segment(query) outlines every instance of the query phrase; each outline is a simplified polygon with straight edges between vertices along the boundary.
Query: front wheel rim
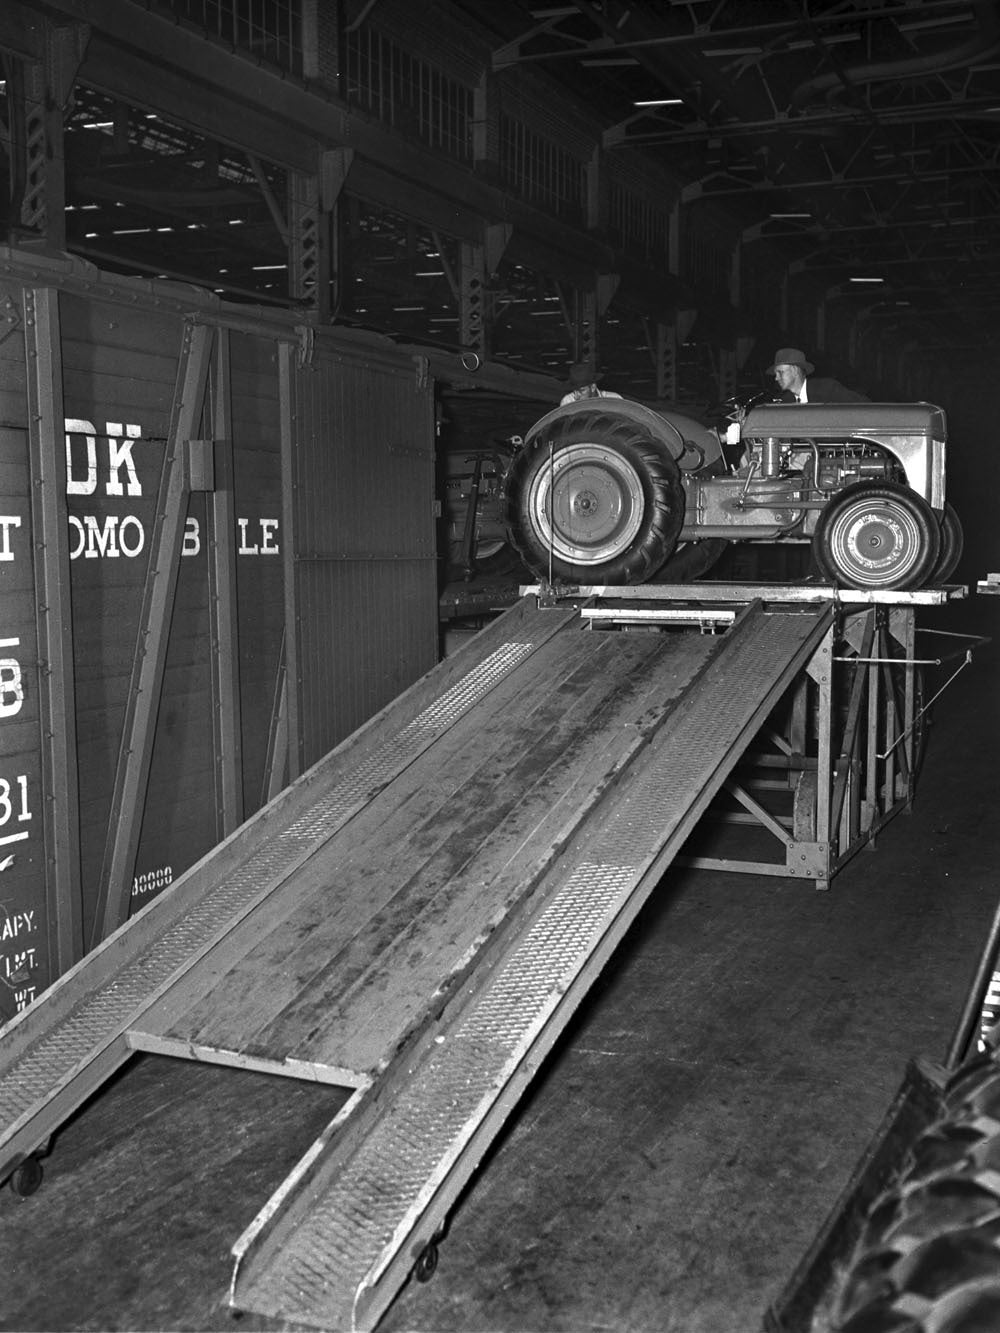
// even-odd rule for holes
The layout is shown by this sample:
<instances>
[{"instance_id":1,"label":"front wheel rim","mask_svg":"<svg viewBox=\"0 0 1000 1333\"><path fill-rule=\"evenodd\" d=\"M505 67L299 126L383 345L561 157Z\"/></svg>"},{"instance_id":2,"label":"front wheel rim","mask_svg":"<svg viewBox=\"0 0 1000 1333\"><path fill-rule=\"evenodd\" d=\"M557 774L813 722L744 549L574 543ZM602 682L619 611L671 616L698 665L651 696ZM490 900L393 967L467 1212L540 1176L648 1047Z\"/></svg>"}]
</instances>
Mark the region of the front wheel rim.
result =
<instances>
[{"instance_id":1,"label":"front wheel rim","mask_svg":"<svg viewBox=\"0 0 1000 1333\"><path fill-rule=\"evenodd\" d=\"M641 477L633 465L616 452L598 445L584 443L563 448L546 460L534 478L529 493L529 514L539 541L556 557L584 565L599 565L628 551L642 526L646 505Z\"/></svg>"},{"instance_id":2,"label":"front wheel rim","mask_svg":"<svg viewBox=\"0 0 1000 1333\"><path fill-rule=\"evenodd\" d=\"M914 516L903 506L860 500L848 505L836 517L829 531L829 549L837 564L848 577L867 586L887 587L906 579L918 565L923 556L923 542L920 528Z\"/></svg>"}]
</instances>

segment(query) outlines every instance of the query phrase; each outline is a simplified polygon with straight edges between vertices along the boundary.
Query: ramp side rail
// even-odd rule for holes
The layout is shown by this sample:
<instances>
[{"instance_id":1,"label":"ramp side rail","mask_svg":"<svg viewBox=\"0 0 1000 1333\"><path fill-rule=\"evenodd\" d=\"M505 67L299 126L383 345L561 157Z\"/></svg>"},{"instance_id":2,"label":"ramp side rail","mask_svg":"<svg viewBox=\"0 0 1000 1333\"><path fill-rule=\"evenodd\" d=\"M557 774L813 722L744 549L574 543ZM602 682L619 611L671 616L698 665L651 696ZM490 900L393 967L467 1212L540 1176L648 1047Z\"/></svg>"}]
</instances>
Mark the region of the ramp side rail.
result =
<instances>
[{"instance_id":1,"label":"ramp side rail","mask_svg":"<svg viewBox=\"0 0 1000 1333\"><path fill-rule=\"evenodd\" d=\"M445 664L423 678L289 787L64 975L7 1026L0 1042L0 1182L12 1173L26 1157L48 1141L60 1124L132 1055L126 1033L144 1011L271 892L325 840L442 733L577 614L574 610L539 614L525 598Z\"/></svg>"}]
</instances>

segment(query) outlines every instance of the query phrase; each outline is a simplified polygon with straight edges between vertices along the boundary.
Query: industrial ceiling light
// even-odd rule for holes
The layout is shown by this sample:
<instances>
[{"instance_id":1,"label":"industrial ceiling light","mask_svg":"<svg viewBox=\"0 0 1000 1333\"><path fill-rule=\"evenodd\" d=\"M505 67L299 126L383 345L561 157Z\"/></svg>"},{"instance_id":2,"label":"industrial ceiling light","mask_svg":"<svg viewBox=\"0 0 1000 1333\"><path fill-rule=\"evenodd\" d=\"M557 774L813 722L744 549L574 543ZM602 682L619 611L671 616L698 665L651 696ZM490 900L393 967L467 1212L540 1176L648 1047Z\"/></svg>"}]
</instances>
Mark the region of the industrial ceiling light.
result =
<instances>
[{"instance_id":1,"label":"industrial ceiling light","mask_svg":"<svg viewBox=\"0 0 1000 1333\"><path fill-rule=\"evenodd\" d=\"M647 107L653 107L683 104L683 99L676 97L661 98L638 100L634 101L633 105L638 108Z\"/></svg>"}]
</instances>

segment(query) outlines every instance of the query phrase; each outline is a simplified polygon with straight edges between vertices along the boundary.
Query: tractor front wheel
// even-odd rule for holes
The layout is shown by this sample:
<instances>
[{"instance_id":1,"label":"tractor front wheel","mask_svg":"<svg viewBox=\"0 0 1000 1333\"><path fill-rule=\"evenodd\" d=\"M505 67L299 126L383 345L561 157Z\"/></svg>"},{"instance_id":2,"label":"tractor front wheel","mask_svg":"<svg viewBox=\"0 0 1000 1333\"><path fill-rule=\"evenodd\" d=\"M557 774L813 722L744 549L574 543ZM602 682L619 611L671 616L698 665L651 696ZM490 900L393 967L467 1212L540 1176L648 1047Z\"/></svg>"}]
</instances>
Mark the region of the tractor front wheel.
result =
<instances>
[{"instance_id":1,"label":"tractor front wheel","mask_svg":"<svg viewBox=\"0 0 1000 1333\"><path fill-rule=\"evenodd\" d=\"M933 575L938 563L942 542L941 529L934 512L918 493L903 485L887 482L878 484L860 483L849 486L833 498L821 514L813 538L813 556L823 576L838 586L859 589L911 589L921 586Z\"/></svg>"}]
</instances>

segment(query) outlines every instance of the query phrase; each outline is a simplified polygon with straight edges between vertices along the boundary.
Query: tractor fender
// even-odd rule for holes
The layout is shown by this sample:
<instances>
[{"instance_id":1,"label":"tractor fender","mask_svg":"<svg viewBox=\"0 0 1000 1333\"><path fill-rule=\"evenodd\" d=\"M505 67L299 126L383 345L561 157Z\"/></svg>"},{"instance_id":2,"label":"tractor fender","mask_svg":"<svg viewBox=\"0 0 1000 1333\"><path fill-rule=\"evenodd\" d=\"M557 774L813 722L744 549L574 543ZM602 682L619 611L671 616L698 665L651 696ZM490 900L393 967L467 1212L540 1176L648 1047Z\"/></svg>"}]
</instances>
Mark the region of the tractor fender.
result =
<instances>
[{"instance_id":1,"label":"tractor fender","mask_svg":"<svg viewBox=\"0 0 1000 1333\"><path fill-rule=\"evenodd\" d=\"M697 420L671 408L655 409L633 400L602 394L598 399L587 397L559 405L534 423L525 438L525 445L529 447L555 423L593 413L597 406L605 416L629 421L644 428L669 451L682 473L706 470L712 472L725 470L725 462L721 442L717 433Z\"/></svg>"}]
</instances>

